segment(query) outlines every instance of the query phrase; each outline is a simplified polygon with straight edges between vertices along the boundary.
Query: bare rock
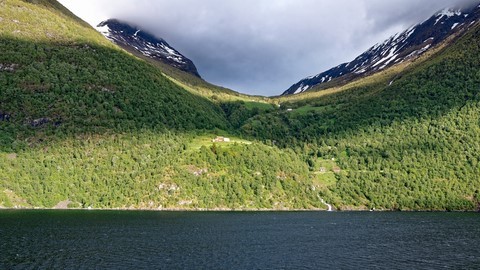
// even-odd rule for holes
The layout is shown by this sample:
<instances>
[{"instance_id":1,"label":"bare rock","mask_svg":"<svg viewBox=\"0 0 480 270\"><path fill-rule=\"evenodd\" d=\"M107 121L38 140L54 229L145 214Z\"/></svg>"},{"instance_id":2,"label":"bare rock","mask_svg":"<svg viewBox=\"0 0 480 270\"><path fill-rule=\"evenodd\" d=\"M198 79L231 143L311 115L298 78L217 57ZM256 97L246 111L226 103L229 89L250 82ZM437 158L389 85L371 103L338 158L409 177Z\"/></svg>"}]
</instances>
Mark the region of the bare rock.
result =
<instances>
[{"instance_id":1,"label":"bare rock","mask_svg":"<svg viewBox=\"0 0 480 270\"><path fill-rule=\"evenodd\" d=\"M67 200L59 202L59 203L52 208L56 209L68 209L68 205L73 202L71 202L71 201L67 199Z\"/></svg>"},{"instance_id":2,"label":"bare rock","mask_svg":"<svg viewBox=\"0 0 480 270\"><path fill-rule=\"evenodd\" d=\"M16 71L17 67L18 69L18 64L9 63L11 64L0 63L0 72L3 71L8 72L12 72Z\"/></svg>"},{"instance_id":3,"label":"bare rock","mask_svg":"<svg viewBox=\"0 0 480 270\"><path fill-rule=\"evenodd\" d=\"M1 112L0 110L0 121L5 121L9 122L11 118L11 115L9 113Z\"/></svg>"},{"instance_id":4,"label":"bare rock","mask_svg":"<svg viewBox=\"0 0 480 270\"><path fill-rule=\"evenodd\" d=\"M48 123L50 122L50 118L46 117L42 117L44 118L40 118L30 121L29 124L31 127L39 127L43 126Z\"/></svg>"}]
</instances>

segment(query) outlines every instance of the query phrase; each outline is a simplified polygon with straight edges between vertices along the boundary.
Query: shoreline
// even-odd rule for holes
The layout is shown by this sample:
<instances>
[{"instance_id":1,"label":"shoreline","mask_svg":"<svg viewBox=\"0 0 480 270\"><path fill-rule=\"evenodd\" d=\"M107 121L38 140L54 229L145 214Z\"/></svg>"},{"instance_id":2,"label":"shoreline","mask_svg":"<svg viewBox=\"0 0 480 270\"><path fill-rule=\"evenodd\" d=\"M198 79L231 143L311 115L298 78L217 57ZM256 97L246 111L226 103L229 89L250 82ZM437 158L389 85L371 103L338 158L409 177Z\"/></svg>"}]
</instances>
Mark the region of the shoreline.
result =
<instances>
[{"instance_id":1,"label":"shoreline","mask_svg":"<svg viewBox=\"0 0 480 270\"><path fill-rule=\"evenodd\" d=\"M127 211L136 212L332 212L327 209L320 209L322 208L314 209L248 209L226 208L194 208L190 209L176 208L164 208L160 209L144 208L51 208L35 207L31 208L27 207L13 207L9 208L5 207L0 207L0 211L4 210L15 211L30 210L34 211L36 210L43 211L47 210L58 211L122 211L129 212Z\"/></svg>"},{"instance_id":2,"label":"shoreline","mask_svg":"<svg viewBox=\"0 0 480 270\"><path fill-rule=\"evenodd\" d=\"M393 209L385 210L373 210L375 211L358 209L358 210L353 209L328 211L328 209L255 209L247 209L225 208L214 208L210 209L206 208L186 209L176 208L164 208L160 209L142 208L47 208L35 207L31 208L25 207L0 207L0 211L86 211L84 212L92 211L103 211L136 212L192 212L192 213L196 212L200 213L205 212L221 212L246 213L250 212L253 213L284 212L324 212L333 213L337 212L342 213L353 213L351 212L359 213L363 212L374 213L374 212L381 213L395 212L416 213L480 213L480 211L472 210L427 210L429 209L421 210L397 210Z\"/></svg>"}]
</instances>

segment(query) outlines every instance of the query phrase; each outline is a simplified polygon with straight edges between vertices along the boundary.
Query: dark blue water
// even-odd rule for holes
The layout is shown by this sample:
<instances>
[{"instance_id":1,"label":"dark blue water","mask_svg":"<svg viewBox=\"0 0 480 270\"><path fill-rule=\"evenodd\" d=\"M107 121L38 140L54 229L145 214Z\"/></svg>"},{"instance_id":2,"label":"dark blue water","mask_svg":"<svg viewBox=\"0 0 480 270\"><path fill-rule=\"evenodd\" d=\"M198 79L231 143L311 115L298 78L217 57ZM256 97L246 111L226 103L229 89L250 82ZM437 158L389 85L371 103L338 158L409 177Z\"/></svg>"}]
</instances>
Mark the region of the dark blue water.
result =
<instances>
[{"instance_id":1,"label":"dark blue water","mask_svg":"<svg viewBox=\"0 0 480 270\"><path fill-rule=\"evenodd\" d=\"M312 269L480 269L480 215L473 213L326 213L320 212L290 213L212 213L92 211L0 211L0 269Z\"/></svg>"}]
</instances>

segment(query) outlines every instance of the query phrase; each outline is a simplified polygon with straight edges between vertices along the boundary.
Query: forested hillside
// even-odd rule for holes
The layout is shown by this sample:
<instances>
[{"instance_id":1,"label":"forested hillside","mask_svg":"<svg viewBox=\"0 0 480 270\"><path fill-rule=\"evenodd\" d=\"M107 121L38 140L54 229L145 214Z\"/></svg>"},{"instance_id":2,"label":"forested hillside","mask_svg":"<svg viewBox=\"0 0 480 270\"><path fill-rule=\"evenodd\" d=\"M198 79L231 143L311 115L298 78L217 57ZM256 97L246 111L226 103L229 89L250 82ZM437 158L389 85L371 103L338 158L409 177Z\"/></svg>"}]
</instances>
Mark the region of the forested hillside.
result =
<instances>
[{"instance_id":1,"label":"forested hillside","mask_svg":"<svg viewBox=\"0 0 480 270\"><path fill-rule=\"evenodd\" d=\"M251 97L213 86L203 81L134 56L112 44L53 0L33 1L5 0L0 2L0 183L0 207L53 207L61 202L75 208L188 209L326 209L322 199L341 209L430 210L476 210L480 201L480 59L480 28L476 24L464 35L445 47L404 68L388 70L340 88L301 96L272 99Z\"/></svg>"},{"instance_id":2,"label":"forested hillside","mask_svg":"<svg viewBox=\"0 0 480 270\"><path fill-rule=\"evenodd\" d=\"M9 117L8 126L14 126L13 130L27 134L33 132L38 140L40 128L59 134L75 132L104 132L109 130L122 131L134 130L140 128L190 130L199 129L226 128L227 124L220 107L204 99L184 91L161 75L154 67L134 58L112 45L92 29L63 16L57 9L47 9L23 2L5 1L1 13L2 27L0 63L9 69L2 69L0 80L3 92L0 98L2 114ZM4 146L16 136L5 132L1 137ZM38 21L53 22L45 25L38 26Z\"/></svg>"},{"instance_id":3,"label":"forested hillside","mask_svg":"<svg viewBox=\"0 0 480 270\"><path fill-rule=\"evenodd\" d=\"M337 177L336 185L328 190L333 192L337 205L389 209L469 209L475 207L479 200L480 178L479 154L480 117L480 30L477 24L467 34L426 61L412 67L401 73L358 87L352 87L343 91L293 102L283 99L283 106L292 110L277 114L263 114L249 120L241 127L249 135L276 141L284 147L306 143L306 152L314 159L335 158L342 171Z\"/></svg>"},{"instance_id":4,"label":"forested hillside","mask_svg":"<svg viewBox=\"0 0 480 270\"><path fill-rule=\"evenodd\" d=\"M311 188L307 167L293 152L242 140L217 145L211 142L218 135L227 135L233 131L221 106L204 97L195 84L187 90L179 86L186 84L167 79L157 67L133 56L113 45L93 29L66 11L55 1L29 1L7 0L1 2L0 55L0 207L52 207L61 201L70 201L70 207L125 208L251 208L324 208ZM219 90L219 97L229 94ZM215 93L216 89L210 89L207 94Z\"/></svg>"}]
</instances>

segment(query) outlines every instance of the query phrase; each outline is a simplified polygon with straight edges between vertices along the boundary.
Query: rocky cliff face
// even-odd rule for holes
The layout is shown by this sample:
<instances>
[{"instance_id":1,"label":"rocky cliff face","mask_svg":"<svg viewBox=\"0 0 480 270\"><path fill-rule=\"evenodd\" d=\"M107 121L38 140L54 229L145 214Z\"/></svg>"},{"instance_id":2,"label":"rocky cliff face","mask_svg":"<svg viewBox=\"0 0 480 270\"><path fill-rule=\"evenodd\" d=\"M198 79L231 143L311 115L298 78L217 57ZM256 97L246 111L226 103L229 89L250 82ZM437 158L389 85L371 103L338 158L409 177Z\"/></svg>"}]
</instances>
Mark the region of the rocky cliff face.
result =
<instances>
[{"instance_id":1,"label":"rocky cliff face","mask_svg":"<svg viewBox=\"0 0 480 270\"><path fill-rule=\"evenodd\" d=\"M162 38L158 38L133 26L115 19L111 19L101 23L97 26L97 30L103 34L104 36L118 45L128 50L132 50L138 52L147 57L167 64L181 70L192 74L198 77L200 77L196 67L193 62L171 46Z\"/></svg>"},{"instance_id":2,"label":"rocky cliff face","mask_svg":"<svg viewBox=\"0 0 480 270\"><path fill-rule=\"evenodd\" d=\"M416 58L443 42L450 37L469 28L476 22L480 20L480 5L461 8L453 8L445 9L437 13L425 21L413 26L406 30L391 37L382 43L376 44L351 62L342 64L317 75L305 78L292 86L282 94L285 95L302 93L316 86L336 79L346 83L362 76L369 75L399 63Z\"/></svg>"}]
</instances>

